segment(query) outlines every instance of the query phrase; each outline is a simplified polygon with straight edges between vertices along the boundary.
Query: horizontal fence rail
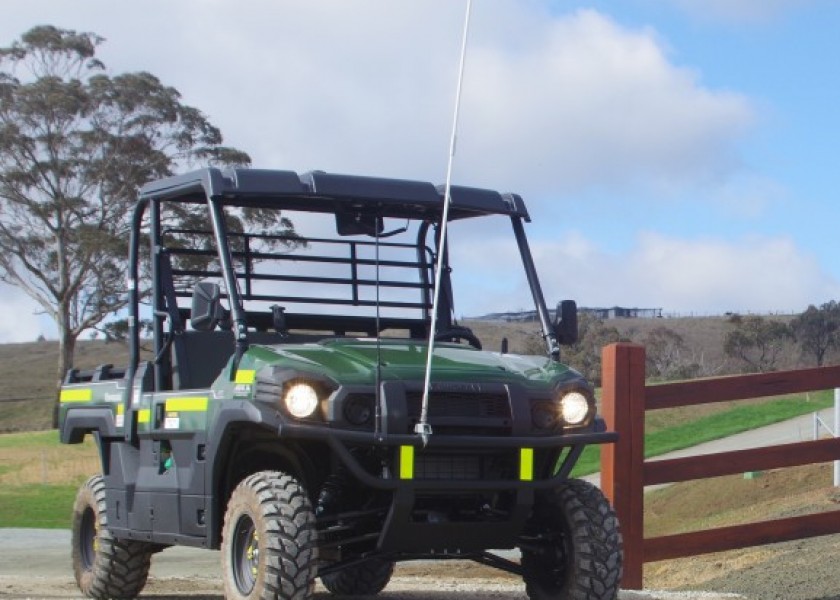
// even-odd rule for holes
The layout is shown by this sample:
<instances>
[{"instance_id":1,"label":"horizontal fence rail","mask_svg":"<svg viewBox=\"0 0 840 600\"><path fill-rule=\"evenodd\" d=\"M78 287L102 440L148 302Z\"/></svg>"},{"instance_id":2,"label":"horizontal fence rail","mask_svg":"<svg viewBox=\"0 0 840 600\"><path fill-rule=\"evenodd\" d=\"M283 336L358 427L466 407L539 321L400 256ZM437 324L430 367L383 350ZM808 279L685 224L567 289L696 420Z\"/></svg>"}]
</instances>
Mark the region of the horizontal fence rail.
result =
<instances>
[{"instance_id":1,"label":"horizontal fence rail","mask_svg":"<svg viewBox=\"0 0 840 600\"><path fill-rule=\"evenodd\" d=\"M626 589L642 589L643 563L825 535L840 532L840 511L828 512L644 539L644 487L775 468L797 466L840 459L840 438L796 443L665 460L644 460L644 420L646 411L660 409L822 390L840 387L840 366L762 374L714 378L652 386L645 386L645 347L619 342L603 349L603 414L609 428L619 433L618 443L601 446L602 488L615 507L622 529L625 557L622 587Z\"/></svg>"}]
</instances>

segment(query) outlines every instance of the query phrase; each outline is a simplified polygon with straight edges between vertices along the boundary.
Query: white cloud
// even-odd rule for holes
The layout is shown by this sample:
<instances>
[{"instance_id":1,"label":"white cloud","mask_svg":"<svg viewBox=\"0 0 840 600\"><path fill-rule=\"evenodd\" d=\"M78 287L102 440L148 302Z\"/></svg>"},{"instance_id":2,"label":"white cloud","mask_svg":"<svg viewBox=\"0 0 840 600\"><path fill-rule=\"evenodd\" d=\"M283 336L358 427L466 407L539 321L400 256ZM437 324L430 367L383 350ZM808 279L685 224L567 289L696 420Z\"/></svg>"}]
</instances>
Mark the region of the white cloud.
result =
<instances>
[{"instance_id":1,"label":"white cloud","mask_svg":"<svg viewBox=\"0 0 840 600\"><path fill-rule=\"evenodd\" d=\"M840 283L823 272L815 259L802 252L790 239L783 237L750 236L734 241L711 238L692 240L670 238L649 232L640 236L637 245L622 256L604 254L593 248L588 256L579 255L569 260L573 272L568 276L550 275L549 289L560 286L577 290L582 298L592 298L585 303L611 305L632 305L664 308L668 311L720 313L726 311L803 311L810 303L818 303L840 296Z\"/></svg>"},{"instance_id":2,"label":"white cloud","mask_svg":"<svg viewBox=\"0 0 840 600\"><path fill-rule=\"evenodd\" d=\"M589 187L644 183L648 186L677 186L720 178L738 165L735 144L753 120L753 108L743 95L704 88L693 71L672 65L653 30L628 30L596 11L580 11L545 22L527 33L528 45L513 52L503 41L474 48L468 64L462 159L485 180L526 182L545 191L572 190Z\"/></svg>"},{"instance_id":3,"label":"white cloud","mask_svg":"<svg viewBox=\"0 0 840 600\"><path fill-rule=\"evenodd\" d=\"M774 312L803 310L810 304L818 304L840 296L840 282L826 274L815 259L797 247L791 239L784 237L749 236L733 241L710 237L696 240L676 239L653 233L640 234L634 246L619 254L606 252L580 234L572 233L556 241L532 243L532 249L549 306L562 297L575 299L583 306L631 306L664 308L666 312L720 314L726 311ZM471 282L492 289L491 293L475 293L475 304L460 309L465 314L530 306L530 300L513 243L474 242L454 255L462 261L458 272L472 271Z\"/></svg>"},{"instance_id":4,"label":"white cloud","mask_svg":"<svg viewBox=\"0 0 840 600\"><path fill-rule=\"evenodd\" d=\"M6 15L0 26L0 46L35 24L46 22L105 35L102 56L113 72L146 69L183 92L185 102L201 108L224 133L227 142L250 152L257 167L326 170L442 181L445 175L464 5L450 0L379 0L296 2L288 0L193 0L122 3L117 11L110 0L78 0L70 4L41 0L5 0ZM739 168L738 144L755 119L752 100L735 92L704 87L700 74L671 60L659 33L649 28L630 28L593 9L554 15L545 1L489 0L474 4L455 172L457 182L522 192L536 218L551 211L549 197L606 187L680 191L723 181ZM677 282L639 287L627 272L647 281L645 268L657 267L663 277L682 273L673 263L653 261L654 251L668 240L640 242L626 258L608 255L591 240L580 237L535 246L549 301L576 296L583 303L631 303L710 308L709 292L677 293L688 284ZM474 306L493 299L492 309L529 305L513 241L507 238L487 246L462 246L457 252L476 252L469 261L483 268L470 277L477 285L466 294ZM707 255L713 250L689 241L671 250L689 255L696 249ZM752 249L745 243L721 253L727 256ZM491 281L492 294L475 293ZM471 307L461 299L459 311Z\"/></svg>"},{"instance_id":5,"label":"white cloud","mask_svg":"<svg viewBox=\"0 0 840 600\"><path fill-rule=\"evenodd\" d=\"M0 26L0 33L15 35L24 28L20 14L25 6L41 22L44 14L59 25L97 31L108 38L101 52L113 71L147 69L183 92L186 101L203 109L224 132L229 143L250 151L258 167L331 170L440 180L444 178L456 81L464 4L445 0L279 2L275 0L251 0L235 4L227 0L184 0L174 4L163 0L121 5L118 20L106 0L83 0L65 5L42 0L16 1L18 31ZM544 1L490 0L473 5L455 178L480 186L515 188L533 197L538 190L547 195L594 186L633 184L679 186L718 178L738 165L737 143L754 118L751 102L741 94L704 87L695 71L671 63L656 30L627 28L593 9L553 15Z\"/></svg>"},{"instance_id":6,"label":"white cloud","mask_svg":"<svg viewBox=\"0 0 840 600\"><path fill-rule=\"evenodd\" d=\"M454 87L461 16L458 4L450 2L339 2L279 3L267 0L253 0L233 28L221 23L221 12L201 11L200 19L183 40L183 50L188 56L202 57L191 66L189 98L217 118L229 140L253 153L256 164L305 170L315 168L327 170L442 179L448 139L450 97ZM209 46L205 31L225 31ZM218 64L227 65L220 79ZM218 2L217 7L229 6L229 2Z\"/></svg>"}]
</instances>

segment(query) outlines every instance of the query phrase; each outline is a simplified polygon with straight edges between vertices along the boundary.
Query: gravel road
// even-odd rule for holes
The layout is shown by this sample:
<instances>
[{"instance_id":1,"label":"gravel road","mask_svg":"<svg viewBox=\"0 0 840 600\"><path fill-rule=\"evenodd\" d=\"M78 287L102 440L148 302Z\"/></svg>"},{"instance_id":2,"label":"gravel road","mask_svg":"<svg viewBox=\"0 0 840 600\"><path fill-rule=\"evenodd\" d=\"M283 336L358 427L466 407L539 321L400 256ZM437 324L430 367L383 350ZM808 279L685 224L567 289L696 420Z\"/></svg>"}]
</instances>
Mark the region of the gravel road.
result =
<instances>
[{"instance_id":1,"label":"gravel road","mask_svg":"<svg viewBox=\"0 0 840 600\"><path fill-rule=\"evenodd\" d=\"M70 548L69 530L0 529L0 598L81 598L72 576L69 556ZM421 562L401 564L387 589L377 596L377 600L482 600L496 598L527 600L523 585L517 578L465 561ZM215 552L186 548L170 548L155 556L149 582L142 597L159 599L188 597L217 600L222 598L222 586L219 571L219 554ZM620 600L663 600L692 599L717 600L743 597L734 594L632 592L621 592ZM315 597L322 600L332 596L319 587Z\"/></svg>"}]
</instances>

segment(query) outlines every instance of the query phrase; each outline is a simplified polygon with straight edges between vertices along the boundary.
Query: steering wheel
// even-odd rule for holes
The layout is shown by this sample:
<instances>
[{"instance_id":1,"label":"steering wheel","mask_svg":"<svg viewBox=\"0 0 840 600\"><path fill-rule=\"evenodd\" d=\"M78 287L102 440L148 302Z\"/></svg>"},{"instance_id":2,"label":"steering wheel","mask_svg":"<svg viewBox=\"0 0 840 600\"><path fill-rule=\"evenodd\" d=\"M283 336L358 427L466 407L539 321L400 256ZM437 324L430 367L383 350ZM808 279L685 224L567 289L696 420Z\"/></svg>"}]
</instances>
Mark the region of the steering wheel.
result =
<instances>
[{"instance_id":1,"label":"steering wheel","mask_svg":"<svg viewBox=\"0 0 840 600\"><path fill-rule=\"evenodd\" d=\"M470 329L466 327L453 327L448 329L440 331L434 336L434 341L442 341L457 342L461 340L465 341L471 346L479 350L482 350L482 345L480 341Z\"/></svg>"}]
</instances>

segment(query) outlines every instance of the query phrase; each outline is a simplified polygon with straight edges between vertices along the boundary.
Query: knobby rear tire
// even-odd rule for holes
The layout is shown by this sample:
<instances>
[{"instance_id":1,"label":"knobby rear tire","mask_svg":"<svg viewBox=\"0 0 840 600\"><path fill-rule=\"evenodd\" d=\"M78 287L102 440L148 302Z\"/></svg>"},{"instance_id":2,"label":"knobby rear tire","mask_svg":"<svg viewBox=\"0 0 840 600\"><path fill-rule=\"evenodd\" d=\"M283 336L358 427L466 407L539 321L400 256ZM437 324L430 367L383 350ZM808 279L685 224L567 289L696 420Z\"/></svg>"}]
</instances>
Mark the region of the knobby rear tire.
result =
<instances>
[{"instance_id":1,"label":"knobby rear tire","mask_svg":"<svg viewBox=\"0 0 840 600\"><path fill-rule=\"evenodd\" d=\"M158 547L142 542L114 538L109 529L109 522L105 497L105 485L101 476L94 476L80 487L74 503L72 521L72 562L75 579L84 596L97 599L118 598L134 598L140 594L146 584L151 562L151 556Z\"/></svg>"}]
</instances>

